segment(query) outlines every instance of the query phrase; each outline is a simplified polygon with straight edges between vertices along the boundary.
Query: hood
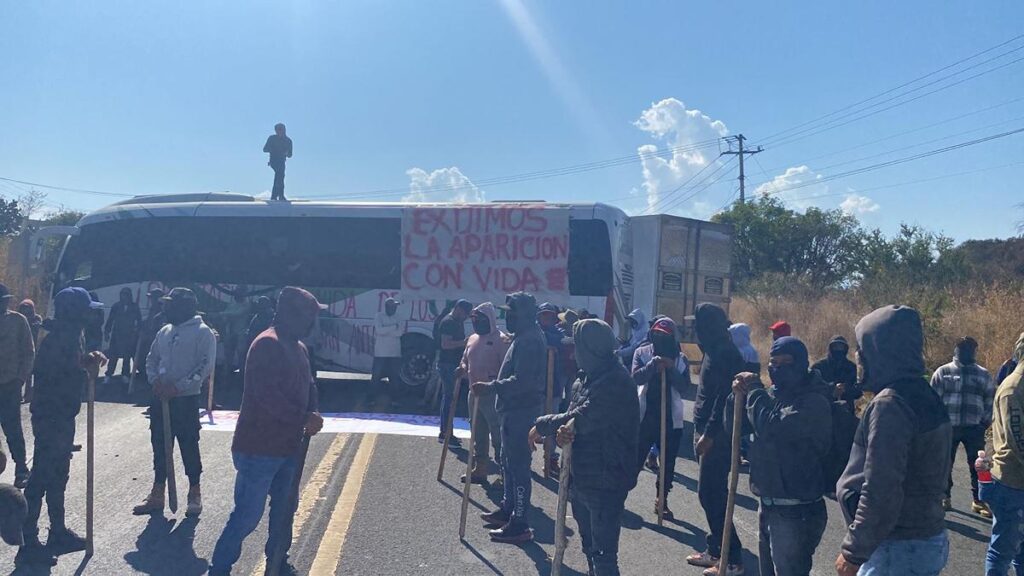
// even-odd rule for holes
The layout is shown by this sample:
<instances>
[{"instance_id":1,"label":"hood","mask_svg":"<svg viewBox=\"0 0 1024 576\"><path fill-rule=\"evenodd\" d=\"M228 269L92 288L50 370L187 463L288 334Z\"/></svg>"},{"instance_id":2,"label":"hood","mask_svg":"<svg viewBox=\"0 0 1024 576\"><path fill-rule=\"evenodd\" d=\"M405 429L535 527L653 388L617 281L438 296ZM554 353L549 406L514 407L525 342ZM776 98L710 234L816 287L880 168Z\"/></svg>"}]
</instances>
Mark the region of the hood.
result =
<instances>
[{"instance_id":1,"label":"hood","mask_svg":"<svg viewBox=\"0 0 1024 576\"><path fill-rule=\"evenodd\" d=\"M800 339L790 336L786 336L778 339L773 342L769 355L772 357L784 355L790 355L793 359L793 363L800 372L807 372L809 369L809 354L805 345Z\"/></svg>"},{"instance_id":2,"label":"hood","mask_svg":"<svg viewBox=\"0 0 1024 576\"><path fill-rule=\"evenodd\" d=\"M637 324L637 328L630 327L631 332L629 345L637 345L646 339L649 328L647 324L646 316L642 310L638 308L632 311L626 318L636 320Z\"/></svg>"},{"instance_id":3,"label":"hood","mask_svg":"<svg viewBox=\"0 0 1024 576\"><path fill-rule=\"evenodd\" d=\"M1013 359L1018 363L1024 362L1024 333L1022 333L1015 344L1015 348L1013 354Z\"/></svg>"},{"instance_id":4,"label":"hood","mask_svg":"<svg viewBox=\"0 0 1024 576\"><path fill-rule=\"evenodd\" d=\"M293 340L298 340L308 337L311 333L321 307L316 298L309 292L300 288L292 287L286 287L281 292L276 313L273 322L279 336Z\"/></svg>"},{"instance_id":5,"label":"hood","mask_svg":"<svg viewBox=\"0 0 1024 576\"><path fill-rule=\"evenodd\" d=\"M488 319L490 327L490 332L483 336L490 336L498 333L496 311L494 305L490 302L485 302L473 308L473 312L484 315Z\"/></svg>"},{"instance_id":6,"label":"hood","mask_svg":"<svg viewBox=\"0 0 1024 576\"><path fill-rule=\"evenodd\" d=\"M576 323L573 330L573 335L575 346L575 356L579 368L588 374L596 374L606 367L615 364L617 360L614 351L617 345L616 339L609 325L601 320L593 319L586 319Z\"/></svg>"},{"instance_id":7,"label":"hood","mask_svg":"<svg viewBox=\"0 0 1024 576\"><path fill-rule=\"evenodd\" d=\"M832 345L839 343L844 344L849 349L849 344L845 337L841 335L835 335L829 342L829 349L831 349Z\"/></svg>"},{"instance_id":8,"label":"hood","mask_svg":"<svg viewBox=\"0 0 1024 576\"><path fill-rule=\"evenodd\" d=\"M731 343L731 337L729 331L730 323L723 309L711 303L702 303L695 308L695 330L699 344L706 350L725 342Z\"/></svg>"},{"instance_id":9,"label":"hood","mask_svg":"<svg viewBox=\"0 0 1024 576\"><path fill-rule=\"evenodd\" d=\"M729 332L733 342L739 349L751 345L751 327L743 322L730 325Z\"/></svg>"},{"instance_id":10,"label":"hood","mask_svg":"<svg viewBox=\"0 0 1024 576\"><path fill-rule=\"evenodd\" d=\"M865 388L876 393L898 380L922 378L925 371L925 364L923 356L923 329L920 314L911 307L890 305L876 310L862 318L858 323L855 330L859 352L864 370Z\"/></svg>"},{"instance_id":11,"label":"hood","mask_svg":"<svg viewBox=\"0 0 1024 576\"><path fill-rule=\"evenodd\" d=\"M30 315L35 315L36 313L35 304L33 300L29 299L24 299L19 303L18 307L19 311L24 308ZM29 318L31 321L31 317Z\"/></svg>"},{"instance_id":12,"label":"hood","mask_svg":"<svg viewBox=\"0 0 1024 576\"><path fill-rule=\"evenodd\" d=\"M533 295L525 292L517 292L507 295L506 302L505 308L514 313L510 315L515 321L506 323L509 331L518 334L527 330L536 325L537 305L536 300Z\"/></svg>"}]
</instances>

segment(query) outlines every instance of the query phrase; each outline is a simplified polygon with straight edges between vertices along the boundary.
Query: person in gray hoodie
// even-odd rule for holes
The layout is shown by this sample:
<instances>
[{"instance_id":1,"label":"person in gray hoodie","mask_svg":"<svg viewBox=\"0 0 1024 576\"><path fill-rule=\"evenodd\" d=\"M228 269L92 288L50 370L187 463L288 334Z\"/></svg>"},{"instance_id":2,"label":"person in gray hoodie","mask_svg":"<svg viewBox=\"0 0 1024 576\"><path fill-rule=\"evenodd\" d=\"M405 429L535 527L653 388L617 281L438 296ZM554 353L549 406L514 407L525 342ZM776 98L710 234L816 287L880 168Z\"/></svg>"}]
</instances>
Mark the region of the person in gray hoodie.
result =
<instances>
[{"instance_id":1,"label":"person in gray hoodie","mask_svg":"<svg viewBox=\"0 0 1024 576\"><path fill-rule=\"evenodd\" d=\"M202 470L199 446L200 422L199 417L201 386L209 380L215 366L217 345L215 335L198 314L196 294L186 288L173 288L164 300L164 315L169 324L160 329L151 346L146 360L147 376L153 387L154 397L150 412L150 430L155 478L151 492L145 500L133 509L133 514L140 515L163 512L167 476L162 403L168 401L171 433L176 438L190 485L186 515L197 516L202 512L200 477Z\"/></svg>"},{"instance_id":2,"label":"person in gray hoodie","mask_svg":"<svg viewBox=\"0 0 1024 576\"><path fill-rule=\"evenodd\" d=\"M946 408L924 377L922 318L915 309L902 306L886 306L866 315L856 326L858 358L864 372L864 386L876 395L865 410L856 433L848 464L835 489L848 529L835 565L839 576L903 576L909 574L938 575L945 566L949 550L942 503L949 478L952 430Z\"/></svg>"},{"instance_id":3,"label":"person in gray hoodie","mask_svg":"<svg viewBox=\"0 0 1024 576\"><path fill-rule=\"evenodd\" d=\"M505 317L507 330L514 335L495 381L472 383L473 393L482 396L494 389L497 396L495 406L501 422L501 454L504 493L500 509L481 515L487 525L499 527L490 532L491 540L507 543L524 543L532 540L533 533L529 526L527 514L530 507L532 478L530 470L531 454L529 432L537 418L542 414L546 387L546 340L536 321L537 305L535 298L530 293L518 292L506 296Z\"/></svg>"}]
</instances>

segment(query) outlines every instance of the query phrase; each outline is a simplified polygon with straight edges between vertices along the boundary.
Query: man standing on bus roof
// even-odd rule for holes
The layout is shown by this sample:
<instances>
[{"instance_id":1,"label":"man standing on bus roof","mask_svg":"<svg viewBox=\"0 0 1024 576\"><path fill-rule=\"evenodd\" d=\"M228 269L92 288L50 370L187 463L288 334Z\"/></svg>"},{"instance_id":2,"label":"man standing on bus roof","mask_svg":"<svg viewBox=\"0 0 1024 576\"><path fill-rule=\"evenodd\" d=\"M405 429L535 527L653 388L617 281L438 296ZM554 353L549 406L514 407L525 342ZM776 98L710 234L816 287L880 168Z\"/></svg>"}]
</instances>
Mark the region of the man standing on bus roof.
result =
<instances>
[{"instance_id":1,"label":"man standing on bus roof","mask_svg":"<svg viewBox=\"0 0 1024 576\"><path fill-rule=\"evenodd\" d=\"M279 123L274 126L275 134L269 136L263 149L264 153L269 153L269 160L268 164L273 170L275 175L272 192L271 200L285 200L284 191L284 183L286 159L292 157L293 151L292 141L286 134L286 128L283 123Z\"/></svg>"},{"instance_id":2,"label":"man standing on bus roof","mask_svg":"<svg viewBox=\"0 0 1024 576\"><path fill-rule=\"evenodd\" d=\"M12 296L7 287L0 283L0 346L0 420L15 467L15 485L20 488L24 487L29 475L27 464L25 441L22 427L21 416L22 389L31 377L35 355L35 348L30 326L26 318L19 313L9 309Z\"/></svg>"},{"instance_id":3,"label":"man standing on bus roof","mask_svg":"<svg viewBox=\"0 0 1024 576\"><path fill-rule=\"evenodd\" d=\"M162 327L154 339L147 358L147 376L152 385L154 396L150 411L150 431L155 479L151 493L144 502L133 509L135 516L163 512L167 475L166 462L162 402L168 401L171 434L176 438L190 486L186 516L198 516L202 510L200 483L202 468L199 446L200 427L199 412L202 385L208 381L215 368L217 347L215 335L198 314L196 294L186 288L173 288L164 300L164 315L170 324Z\"/></svg>"},{"instance_id":4,"label":"man standing on bus roof","mask_svg":"<svg viewBox=\"0 0 1024 576\"><path fill-rule=\"evenodd\" d=\"M467 342L464 323L472 311L472 305L468 300L460 299L456 303L452 310L439 324L440 346L438 361L438 370L442 388L440 407L440 430L438 441L443 442L446 435L450 433L450 412L454 389L456 372L462 360ZM448 444L456 447L461 446L461 442L453 434Z\"/></svg>"},{"instance_id":5,"label":"man standing on bus roof","mask_svg":"<svg viewBox=\"0 0 1024 576\"><path fill-rule=\"evenodd\" d=\"M371 377L372 384L376 387L380 387L385 376L388 380L388 394L394 403L398 398L400 375L402 322L397 315L399 301L394 298L387 298L384 303L384 308L376 314L374 324L374 356Z\"/></svg>"}]
</instances>

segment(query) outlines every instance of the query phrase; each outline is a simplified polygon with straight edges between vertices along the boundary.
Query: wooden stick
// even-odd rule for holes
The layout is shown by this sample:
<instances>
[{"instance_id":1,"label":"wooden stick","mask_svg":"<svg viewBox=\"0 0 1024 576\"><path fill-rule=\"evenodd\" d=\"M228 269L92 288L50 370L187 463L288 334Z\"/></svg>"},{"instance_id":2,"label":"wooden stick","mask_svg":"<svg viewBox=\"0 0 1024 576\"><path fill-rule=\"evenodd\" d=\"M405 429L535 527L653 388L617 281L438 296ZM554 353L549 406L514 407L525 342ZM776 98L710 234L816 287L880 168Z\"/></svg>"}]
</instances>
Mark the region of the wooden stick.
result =
<instances>
[{"instance_id":1,"label":"wooden stick","mask_svg":"<svg viewBox=\"0 0 1024 576\"><path fill-rule=\"evenodd\" d=\"M726 574L731 544L731 539L733 527L733 519L739 474L740 450L745 403L745 394L734 394L732 439L731 450L731 465L725 524L723 530L722 551L719 563L719 574Z\"/></svg>"},{"instance_id":2,"label":"wooden stick","mask_svg":"<svg viewBox=\"0 0 1024 576\"><path fill-rule=\"evenodd\" d=\"M471 477L475 462L474 446L475 438L475 429L478 423L477 418L479 417L478 406L479 398L470 391L471 401L470 434L469 447L465 477L464 481L463 494L461 509L459 533L460 540L465 539L465 533L472 481Z\"/></svg>"},{"instance_id":3,"label":"wooden stick","mask_svg":"<svg viewBox=\"0 0 1024 576\"><path fill-rule=\"evenodd\" d=\"M94 503L95 441L95 378L89 371L87 385L87 444L86 462L87 468L86 483L86 556L91 557L94 552Z\"/></svg>"},{"instance_id":4,"label":"wooden stick","mask_svg":"<svg viewBox=\"0 0 1024 576\"><path fill-rule=\"evenodd\" d=\"M174 467L173 448L173 437L171 431L169 400L165 398L161 400L162 407L164 440L165 458L166 475L168 495L168 504L171 511L176 513L178 505L176 487L176 480Z\"/></svg>"},{"instance_id":5,"label":"wooden stick","mask_svg":"<svg viewBox=\"0 0 1024 576\"><path fill-rule=\"evenodd\" d=\"M545 414L553 414L553 396L555 349L548 346L547 353L547 376L546 391ZM547 438L544 442L544 451L543 474L546 479L551 477L551 469L550 462L554 447L552 438Z\"/></svg>"},{"instance_id":6,"label":"wooden stick","mask_svg":"<svg viewBox=\"0 0 1024 576\"><path fill-rule=\"evenodd\" d=\"M214 424L214 418L213 414L214 408L214 390L216 371L216 363L214 363L214 368L210 376L208 383L207 413L210 425Z\"/></svg>"},{"instance_id":7,"label":"wooden stick","mask_svg":"<svg viewBox=\"0 0 1024 576\"><path fill-rule=\"evenodd\" d=\"M445 465L446 457L450 441L453 434L453 424L455 412L457 405L462 378L457 378L454 383L454 387L447 424L446 428L447 432L444 439L437 475L437 480L439 483L442 479Z\"/></svg>"},{"instance_id":8,"label":"wooden stick","mask_svg":"<svg viewBox=\"0 0 1024 576\"><path fill-rule=\"evenodd\" d=\"M551 576L560 576L563 563L564 552L567 545L567 539L565 535L565 527L567 511L568 489L570 480L572 449L571 443L562 448L557 507L556 509L555 540L555 550L552 560ZM564 425L574 431L574 420L570 420Z\"/></svg>"},{"instance_id":9,"label":"wooden stick","mask_svg":"<svg viewBox=\"0 0 1024 576\"><path fill-rule=\"evenodd\" d=\"M667 432L666 428L667 414L667 378L665 368L661 368L660 378L661 396L660 416L661 420L660 429L660 437L659 454L661 460L658 473L659 483L657 501L657 511L658 525L662 526L664 522L664 516L666 492L666 486L665 471L667 458L676 456L668 454L667 445Z\"/></svg>"}]
</instances>

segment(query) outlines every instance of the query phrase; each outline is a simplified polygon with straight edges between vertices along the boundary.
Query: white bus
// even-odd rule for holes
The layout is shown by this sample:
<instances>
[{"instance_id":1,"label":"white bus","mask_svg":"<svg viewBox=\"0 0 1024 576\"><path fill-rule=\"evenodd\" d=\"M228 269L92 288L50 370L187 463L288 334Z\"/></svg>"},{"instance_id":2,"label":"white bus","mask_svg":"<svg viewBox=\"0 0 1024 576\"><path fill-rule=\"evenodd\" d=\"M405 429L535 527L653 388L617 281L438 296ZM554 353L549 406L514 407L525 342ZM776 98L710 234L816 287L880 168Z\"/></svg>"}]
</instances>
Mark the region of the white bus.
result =
<instances>
[{"instance_id":1,"label":"white bus","mask_svg":"<svg viewBox=\"0 0 1024 576\"><path fill-rule=\"evenodd\" d=\"M373 320L387 298L396 297L402 302L397 313L404 321L402 376L408 386L422 386L432 378L433 321L447 303L459 298L503 304L506 292L522 287L563 308L585 309L621 329L628 310L631 281L628 217L618 208L594 203L501 202L471 205L289 201L270 202L243 195L218 193L138 197L108 206L85 216L75 227L50 231L67 237L54 280L53 291L75 284L96 293L109 307L124 287L129 287L145 313L148 290L183 285L196 289L202 310L215 318L236 301L247 302L291 284L311 290L330 309L320 320L313 347L316 363L321 370L368 373L371 369L374 343Z\"/></svg>"}]
</instances>

